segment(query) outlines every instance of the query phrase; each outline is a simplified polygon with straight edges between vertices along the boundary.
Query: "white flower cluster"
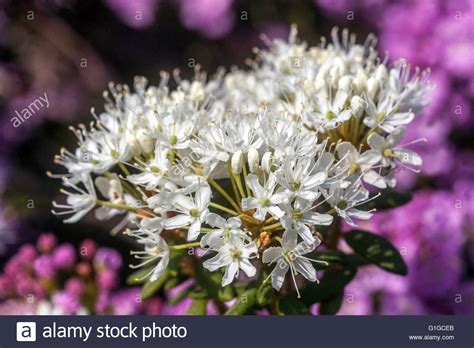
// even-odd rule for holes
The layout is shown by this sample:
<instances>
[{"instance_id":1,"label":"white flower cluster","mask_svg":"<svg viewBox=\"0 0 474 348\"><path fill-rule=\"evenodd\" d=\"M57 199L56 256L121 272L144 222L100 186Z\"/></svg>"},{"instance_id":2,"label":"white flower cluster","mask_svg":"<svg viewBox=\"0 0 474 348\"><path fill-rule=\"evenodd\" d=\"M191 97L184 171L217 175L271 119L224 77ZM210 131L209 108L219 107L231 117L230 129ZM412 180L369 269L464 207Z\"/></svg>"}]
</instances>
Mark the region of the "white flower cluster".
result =
<instances>
[{"instance_id":1,"label":"white flower cluster","mask_svg":"<svg viewBox=\"0 0 474 348\"><path fill-rule=\"evenodd\" d=\"M426 73L412 72L406 63L400 61L391 67L378 59L373 36L362 45L355 44L355 37L344 31L340 37L334 29L332 43L309 47L296 39L296 29L292 28L289 41L276 40L268 43L269 49L259 51L250 71L232 71L226 75L221 71L210 81L198 68L193 81L183 80L175 73L177 88L170 92L168 85L169 75L163 72L159 86L148 86L144 77L136 78L133 91L122 85L111 85L106 97L105 111L98 116L92 110L95 120L89 127L81 125L73 130L80 144L73 153L63 149L55 160L67 169L67 175L59 175L68 189L63 191L67 196L66 204L54 204L56 215L69 214L65 222L74 223L97 206L96 217L104 220L123 213L124 217L116 231L134 222L139 228L126 232L144 246L133 254L142 262L135 267L150 267L150 280L156 280L166 271L171 251L200 246L214 255L202 263L210 271L225 269L221 285L230 284L242 271L251 278L263 264L277 264L270 275L274 289L280 290L289 269L296 286L295 275L299 274L311 281L317 281L316 271L306 256L322 242L316 226L331 225L335 216L354 226L355 219L368 220L373 212L357 209L370 199L367 184L380 189L395 185L394 172L398 166L417 171L421 164L421 158L401 144L407 125L426 104L424 97L429 89Z\"/></svg>"}]
</instances>

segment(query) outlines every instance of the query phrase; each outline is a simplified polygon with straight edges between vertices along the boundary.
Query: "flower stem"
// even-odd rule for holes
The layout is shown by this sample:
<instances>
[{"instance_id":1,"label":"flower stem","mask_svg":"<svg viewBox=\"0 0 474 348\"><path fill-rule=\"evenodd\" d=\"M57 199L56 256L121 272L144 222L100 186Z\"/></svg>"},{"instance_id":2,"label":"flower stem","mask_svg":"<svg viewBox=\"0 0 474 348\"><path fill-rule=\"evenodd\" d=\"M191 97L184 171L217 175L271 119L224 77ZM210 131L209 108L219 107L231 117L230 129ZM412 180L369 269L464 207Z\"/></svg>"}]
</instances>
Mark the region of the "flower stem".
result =
<instances>
[{"instance_id":1,"label":"flower stem","mask_svg":"<svg viewBox=\"0 0 474 348\"><path fill-rule=\"evenodd\" d=\"M231 174L235 179L236 183L242 198L245 198L246 196L245 192L243 188L242 183L240 176L240 175L232 173Z\"/></svg>"},{"instance_id":2,"label":"flower stem","mask_svg":"<svg viewBox=\"0 0 474 348\"><path fill-rule=\"evenodd\" d=\"M234 176L233 177L232 172L230 162L228 162L227 165L228 172L230 173L230 177L233 190L234 194L238 203L239 202L241 201L241 197L239 192L237 186ZM241 211L240 209L239 211Z\"/></svg>"},{"instance_id":3,"label":"flower stem","mask_svg":"<svg viewBox=\"0 0 474 348\"><path fill-rule=\"evenodd\" d=\"M209 176L208 181L226 200L237 210L235 211L239 211L241 210L239 206L229 195L218 183L211 178Z\"/></svg>"},{"instance_id":4,"label":"flower stem","mask_svg":"<svg viewBox=\"0 0 474 348\"><path fill-rule=\"evenodd\" d=\"M106 201L100 200L96 200L96 204L99 205L105 206L121 210L127 210L132 212L137 213L141 210L137 208L123 204L118 204Z\"/></svg>"},{"instance_id":5,"label":"flower stem","mask_svg":"<svg viewBox=\"0 0 474 348\"><path fill-rule=\"evenodd\" d=\"M168 247L172 250L181 250L190 248L199 247L200 246L200 242L193 242L191 243L184 244L178 245L170 246Z\"/></svg>"},{"instance_id":6,"label":"flower stem","mask_svg":"<svg viewBox=\"0 0 474 348\"><path fill-rule=\"evenodd\" d=\"M213 231L213 229L205 227L201 227L200 230L200 232L204 233L208 232ZM189 228L189 226L183 226L185 227L181 227L181 229L188 230Z\"/></svg>"},{"instance_id":7,"label":"flower stem","mask_svg":"<svg viewBox=\"0 0 474 348\"><path fill-rule=\"evenodd\" d=\"M233 210L216 203L212 202L210 202L210 206L220 210L228 213L235 216L240 215L235 211Z\"/></svg>"},{"instance_id":8,"label":"flower stem","mask_svg":"<svg viewBox=\"0 0 474 348\"><path fill-rule=\"evenodd\" d=\"M126 176L129 176L130 174L129 170L126 167L123 163L118 163L118 164L120 168Z\"/></svg>"},{"instance_id":9,"label":"flower stem","mask_svg":"<svg viewBox=\"0 0 474 348\"><path fill-rule=\"evenodd\" d=\"M246 189L247 197L250 197L251 195L250 189L247 184L246 182L247 174L248 174L247 171L246 163L245 162L244 157L242 157L242 167L243 171L244 183Z\"/></svg>"},{"instance_id":10,"label":"flower stem","mask_svg":"<svg viewBox=\"0 0 474 348\"><path fill-rule=\"evenodd\" d=\"M279 228L281 227L281 223L279 222L276 223L271 225L265 226L261 228L262 231L266 231Z\"/></svg>"}]
</instances>

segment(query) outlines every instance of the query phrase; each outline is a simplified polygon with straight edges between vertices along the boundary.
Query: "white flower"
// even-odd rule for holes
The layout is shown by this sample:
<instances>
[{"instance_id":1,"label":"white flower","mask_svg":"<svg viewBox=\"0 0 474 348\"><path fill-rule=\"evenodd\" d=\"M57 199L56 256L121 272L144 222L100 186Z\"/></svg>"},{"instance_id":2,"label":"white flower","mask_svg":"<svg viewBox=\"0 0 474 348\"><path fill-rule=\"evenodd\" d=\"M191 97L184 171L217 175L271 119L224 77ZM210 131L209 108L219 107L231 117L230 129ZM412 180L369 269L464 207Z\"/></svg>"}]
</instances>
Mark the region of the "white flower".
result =
<instances>
[{"instance_id":1,"label":"white flower","mask_svg":"<svg viewBox=\"0 0 474 348\"><path fill-rule=\"evenodd\" d=\"M277 184L277 180L274 174L270 173L264 187L259 182L259 178L253 174L248 175L246 179L247 184L254 196L242 199L242 209L246 211L253 209L256 209L255 213L253 214L254 218L260 221L264 220L267 213L271 214L277 218L281 218L284 214L282 210L276 205L287 202L287 196L284 192L274 193Z\"/></svg>"},{"instance_id":2,"label":"white flower","mask_svg":"<svg viewBox=\"0 0 474 348\"><path fill-rule=\"evenodd\" d=\"M162 228L158 221L154 220L140 225L140 228L132 231L128 231L128 234L136 238L139 243L144 245L144 250L140 251L132 251L131 253L136 259L140 260L140 263L136 265L130 265L130 267L135 269L153 265L151 270L141 278L144 279L150 277L149 281L154 281L160 278L164 273L169 263L169 259L170 253L169 248L164 239L160 235Z\"/></svg>"},{"instance_id":3,"label":"white flower","mask_svg":"<svg viewBox=\"0 0 474 348\"><path fill-rule=\"evenodd\" d=\"M176 115L172 114L165 117L160 124L160 128L151 134L155 136L160 145L164 148L173 149L183 149L188 147L192 133L193 133L195 126L194 121L184 118L186 116L176 110Z\"/></svg>"},{"instance_id":4,"label":"white flower","mask_svg":"<svg viewBox=\"0 0 474 348\"><path fill-rule=\"evenodd\" d=\"M414 152L404 148L404 146L415 143L413 142L403 145L399 145L406 132L406 127L399 127L385 138L376 133L371 134L368 138L367 141L370 147L381 154L382 158L382 163L384 166L388 166L395 161L406 167L406 165L411 165L417 167L422 166L422 160L420 156ZM420 139L415 141L425 141L425 139Z\"/></svg>"},{"instance_id":5,"label":"white flower","mask_svg":"<svg viewBox=\"0 0 474 348\"><path fill-rule=\"evenodd\" d=\"M161 148L161 147L157 141L155 148L154 156L151 160L146 163L142 163L141 173L127 176L127 180L133 184L140 185L145 185L146 190L152 190L156 188L162 182L162 178L167 174L170 169L170 162L168 158L169 150Z\"/></svg>"},{"instance_id":6,"label":"white flower","mask_svg":"<svg viewBox=\"0 0 474 348\"><path fill-rule=\"evenodd\" d=\"M219 248L230 239L237 238L243 239L249 241L251 240L250 236L248 235L241 229L242 223L240 219L235 217L232 217L227 220L214 213L209 213L207 217L206 221L209 225L213 227L217 227L218 228L208 232L202 237L201 242L201 247L209 247L213 249L217 249Z\"/></svg>"},{"instance_id":7,"label":"white flower","mask_svg":"<svg viewBox=\"0 0 474 348\"><path fill-rule=\"evenodd\" d=\"M252 242L245 244L243 240L239 238L230 238L227 242L221 245L221 247L216 250L218 254L210 259L206 260L203 264L205 268L212 272L222 267L226 268L225 273L222 279L222 286L225 286L231 283L239 274L239 268L249 277L253 277L256 273L256 269L250 262L250 260L258 255L258 250L254 242Z\"/></svg>"},{"instance_id":8,"label":"white flower","mask_svg":"<svg viewBox=\"0 0 474 348\"><path fill-rule=\"evenodd\" d=\"M62 189L60 191L67 196L66 201L67 204L59 204L53 201L53 206L56 208L67 209L59 212L53 211L51 212L55 215L66 215L73 214L68 218L62 221L65 223L75 223L88 213L88 212L94 208L97 200L94 185L90 176L88 175L82 175L82 183L85 189L83 189L79 186L66 179L63 182L66 187L73 189L73 192Z\"/></svg>"},{"instance_id":9,"label":"white flower","mask_svg":"<svg viewBox=\"0 0 474 348\"><path fill-rule=\"evenodd\" d=\"M299 197L312 202L320 195L318 189L324 182L326 178L326 174L323 172L313 172L314 163L306 158L295 158L294 156L288 155L276 175L278 183L286 190L291 197Z\"/></svg>"},{"instance_id":10,"label":"white flower","mask_svg":"<svg viewBox=\"0 0 474 348\"><path fill-rule=\"evenodd\" d=\"M95 178L95 185L100 193L110 202L114 204L120 204L124 203L124 198L123 189L119 179L118 174L112 173L109 178L101 176ZM124 213L118 209L106 206L102 206L95 210L95 215L97 219L102 220L107 220L116 215Z\"/></svg>"},{"instance_id":11,"label":"white flower","mask_svg":"<svg viewBox=\"0 0 474 348\"><path fill-rule=\"evenodd\" d=\"M211 189L207 184L199 185L194 195L194 199L183 194L177 194L172 199L172 204L174 211L178 212L179 214L163 221L163 224L166 229L172 229L184 227L189 225L188 234L188 240L191 241L196 240L200 233L201 225L206 219L209 212L208 206L209 206L211 195Z\"/></svg>"},{"instance_id":12,"label":"white flower","mask_svg":"<svg viewBox=\"0 0 474 348\"><path fill-rule=\"evenodd\" d=\"M286 214L281 219L281 223L288 234L298 234L308 244L313 244L318 240L313 235L310 226L319 225L331 225L333 218L330 214L322 214L314 211L311 202L300 198L299 198L292 204L286 204L281 206Z\"/></svg>"},{"instance_id":13,"label":"white flower","mask_svg":"<svg viewBox=\"0 0 474 348\"><path fill-rule=\"evenodd\" d=\"M393 132L398 126L405 125L411 122L415 116L413 112L409 111L405 112L398 112L398 106L393 104L393 100L389 99L385 100L382 104L376 105L372 99L368 98L366 99L367 105L367 110L366 108L367 116L363 119L364 124L370 128L375 128L379 127L389 133Z\"/></svg>"},{"instance_id":14,"label":"white flower","mask_svg":"<svg viewBox=\"0 0 474 348\"><path fill-rule=\"evenodd\" d=\"M349 142L343 142L338 144L336 149L338 154L341 159L341 166L348 171L349 175L358 175L362 172L362 179L367 183L380 188L386 188L386 185L382 177L373 169L377 163L381 162L381 157L380 153L374 150L367 150L361 153Z\"/></svg>"},{"instance_id":15,"label":"white flower","mask_svg":"<svg viewBox=\"0 0 474 348\"><path fill-rule=\"evenodd\" d=\"M313 244L308 244L304 242L297 244L297 239L292 236L289 236L281 240L281 247L271 247L265 250L263 254L262 261L270 265L275 262L276 265L270 275L272 281L272 285L278 292L281 288L288 270L289 270L299 298L300 296L295 277L299 273L308 280L313 282L318 281L316 271L310 261L326 264L325 262L310 259L302 255L312 252L319 243L319 239Z\"/></svg>"},{"instance_id":16,"label":"white flower","mask_svg":"<svg viewBox=\"0 0 474 348\"><path fill-rule=\"evenodd\" d=\"M333 207L340 217L344 219L346 223L352 226L357 226L352 219L355 218L361 220L367 220L372 217L372 213L367 211L363 211L356 208L356 207L365 203L369 200L369 192L361 186L357 180L348 185L348 187L332 186L326 194L326 198L329 204Z\"/></svg>"}]
</instances>

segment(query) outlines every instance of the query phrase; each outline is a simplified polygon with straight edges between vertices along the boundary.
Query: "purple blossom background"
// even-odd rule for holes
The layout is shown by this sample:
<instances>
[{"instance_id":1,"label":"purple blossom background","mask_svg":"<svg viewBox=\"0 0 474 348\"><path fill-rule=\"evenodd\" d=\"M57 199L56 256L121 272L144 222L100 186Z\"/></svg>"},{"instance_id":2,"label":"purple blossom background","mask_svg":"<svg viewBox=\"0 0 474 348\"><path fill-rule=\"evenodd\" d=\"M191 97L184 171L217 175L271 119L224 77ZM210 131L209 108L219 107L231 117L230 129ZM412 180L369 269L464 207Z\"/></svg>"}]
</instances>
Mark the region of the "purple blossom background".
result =
<instances>
[{"instance_id":1,"label":"purple blossom background","mask_svg":"<svg viewBox=\"0 0 474 348\"><path fill-rule=\"evenodd\" d=\"M243 65L253 46L263 46L258 34L264 32L271 38L287 36L290 23L297 23L302 39L316 45L321 35L327 36L334 24L357 32L360 41L369 32L377 33L382 60L387 50L389 62L403 57L414 67L429 68L434 86L431 105L411 124L407 141L424 138L428 141L414 144L413 149L422 155L424 162L422 173L399 172L400 189L414 193L413 201L395 210L377 213L374 219L360 227L386 237L400 250L409 268L408 277L393 275L372 266L360 270L355 279L346 289L340 314L474 314L474 128L474 2L470 0L317 0L311 1L179 0L25 1L0 1L0 269L0 314L33 313L42 302L42 311L58 310L68 314L81 314L85 308L89 313L134 314L185 314L191 303L189 297L170 306L168 302L190 284L185 283L143 303L137 300L140 288L125 286L128 273L130 240L108 235L108 227L87 219L74 226L63 225L49 213L51 200L56 196L58 187L46 177L45 171L53 169L52 158L62 144L73 145L73 140L67 130L68 124L88 121L90 106L101 106L101 93L110 81L130 83L135 74L143 74L157 83L160 71L179 67L185 77L192 74L195 61L212 73L219 66ZM46 92L51 106L39 110L18 127L13 127L11 118ZM83 285L94 276L93 290ZM208 315L218 311L210 305ZM28 294L34 294L34 301L28 301ZM88 251L87 256L81 254L81 247Z\"/></svg>"}]
</instances>

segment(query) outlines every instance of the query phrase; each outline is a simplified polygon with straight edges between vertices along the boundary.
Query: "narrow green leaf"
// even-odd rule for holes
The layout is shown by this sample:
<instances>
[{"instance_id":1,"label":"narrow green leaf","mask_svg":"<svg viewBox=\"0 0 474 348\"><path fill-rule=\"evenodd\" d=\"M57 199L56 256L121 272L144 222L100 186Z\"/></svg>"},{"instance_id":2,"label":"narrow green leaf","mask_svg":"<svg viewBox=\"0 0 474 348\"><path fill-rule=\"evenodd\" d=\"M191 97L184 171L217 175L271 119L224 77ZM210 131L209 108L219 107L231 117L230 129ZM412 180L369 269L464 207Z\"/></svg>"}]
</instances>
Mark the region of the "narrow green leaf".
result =
<instances>
[{"instance_id":1,"label":"narrow green leaf","mask_svg":"<svg viewBox=\"0 0 474 348\"><path fill-rule=\"evenodd\" d=\"M146 300L152 297L165 283L168 279L170 275L169 271L165 271L165 272L160 278L153 282L147 281L143 287L141 291L141 298L142 300Z\"/></svg>"},{"instance_id":2,"label":"narrow green leaf","mask_svg":"<svg viewBox=\"0 0 474 348\"><path fill-rule=\"evenodd\" d=\"M266 306L270 301L272 295L274 291L270 282L266 282L262 284L261 284L257 292L256 299L257 300L257 304L262 307Z\"/></svg>"},{"instance_id":3,"label":"narrow green leaf","mask_svg":"<svg viewBox=\"0 0 474 348\"><path fill-rule=\"evenodd\" d=\"M389 272L402 275L406 275L408 271L405 262L398 251L387 239L369 232L360 230L355 230L344 234L344 238L348 245L353 249L355 253L376 265Z\"/></svg>"},{"instance_id":4,"label":"narrow green leaf","mask_svg":"<svg viewBox=\"0 0 474 348\"><path fill-rule=\"evenodd\" d=\"M144 277L151 272L152 268L145 268L134 272L127 277L126 282L129 285L134 285L143 284L147 281L148 277Z\"/></svg>"},{"instance_id":5,"label":"narrow green leaf","mask_svg":"<svg viewBox=\"0 0 474 348\"><path fill-rule=\"evenodd\" d=\"M187 313L189 315L206 315L207 309L207 304L208 300L206 299L193 299L191 305L188 310Z\"/></svg>"},{"instance_id":6,"label":"narrow green leaf","mask_svg":"<svg viewBox=\"0 0 474 348\"><path fill-rule=\"evenodd\" d=\"M370 209L384 210L396 208L401 206L411 201L412 197L410 193L404 192L398 192L391 189L380 190L380 195L376 198L370 201L365 204L358 206L359 209L364 210L372 210Z\"/></svg>"},{"instance_id":7,"label":"narrow green leaf","mask_svg":"<svg viewBox=\"0 0 474 348\"><path fill-rule=\"evenodd\" d=\"M242 315L247 314L255 307L256 303L256 299L257 289L252 287L251 289L245 290L236 300L233 306L229 308L225 315Z\"/></svg>"}]
</instances>

